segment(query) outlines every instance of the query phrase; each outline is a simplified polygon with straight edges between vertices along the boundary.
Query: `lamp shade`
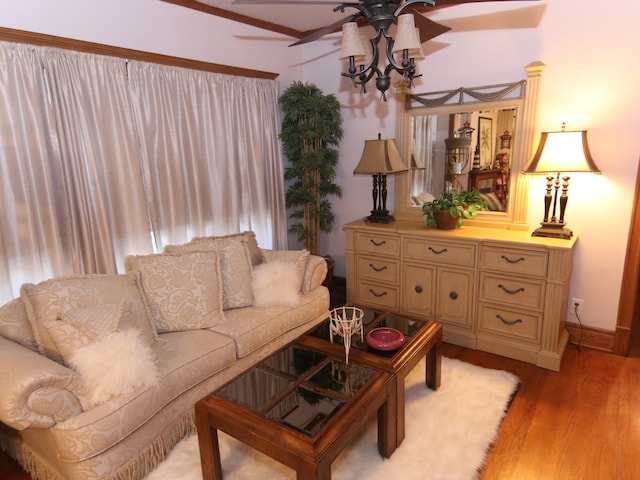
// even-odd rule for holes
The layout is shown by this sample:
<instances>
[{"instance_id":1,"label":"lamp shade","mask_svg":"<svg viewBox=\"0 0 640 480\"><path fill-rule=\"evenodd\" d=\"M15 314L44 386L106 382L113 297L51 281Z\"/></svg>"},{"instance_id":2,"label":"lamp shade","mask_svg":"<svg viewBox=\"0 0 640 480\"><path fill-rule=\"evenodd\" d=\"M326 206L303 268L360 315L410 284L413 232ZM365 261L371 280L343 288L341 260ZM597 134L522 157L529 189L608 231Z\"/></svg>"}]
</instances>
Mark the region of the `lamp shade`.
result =
<instances>
[{"instance_id":1,"label":"lamp shade","mask_svg":"<svg viewBox=\"0 0 640 480\"><path fill-rule=\"evenodd\" d=\"M536 153L530 162L521 173L528 174L571 173L601 173L590 153L587 141L587 131L563 131L557 132L543 132Z\"/></svg>"},{"instance_id":2,"label":"lamp shade","mask_svg":"<svg viewBox=\"0 0 640 480\"><path fill-rule=\"evenodd\" d=\"M393 53L401 53L404 49L409 50L409 56L413 57L422 54L422 58L424 58L422 51L418 32L415 26L415 22L413 14L403 14L398 17L397 22L398 28L397 26L396 36L393 47Z\"/></svg>"},{"instance_id":3,"label":"lamp shade","mask_svg":"<svg viewBox=\"0 0 640 480\"><path fill-rule=\"evenodd\" d=\"M367 57L367 50L360 34L357 22L349 22L342 25L342 31L343 33L342 37L341 50L339 60L348 60L352 55L357 62L362 61Z\"/></svg>"},{"instance_id":4,"label":"lamp shade","mask_svg":"<svg viewBox=\"0 0 640 480\"><path fill-rule=\"evenodd\" d=\"M379 138L376 140L366 140L362 155L360 161L354 171L354 174L384 174L397 173L408 170L401 158L393 139L383 139Z\"/></svg>"}]
</instances>

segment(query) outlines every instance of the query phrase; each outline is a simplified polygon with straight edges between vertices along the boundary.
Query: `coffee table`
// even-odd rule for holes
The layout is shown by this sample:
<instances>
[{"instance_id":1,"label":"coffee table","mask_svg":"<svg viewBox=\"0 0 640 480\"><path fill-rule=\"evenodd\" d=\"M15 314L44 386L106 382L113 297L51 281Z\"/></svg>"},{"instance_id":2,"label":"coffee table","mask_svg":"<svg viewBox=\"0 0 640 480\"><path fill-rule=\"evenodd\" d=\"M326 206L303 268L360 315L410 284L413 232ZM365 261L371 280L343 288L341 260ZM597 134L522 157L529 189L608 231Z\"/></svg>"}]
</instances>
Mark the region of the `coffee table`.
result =
<instances>
[{"instance_id":1,"label":"coffee table","mask_svg":"<svg viewBox=\"0 0 640 480\"><path fill-rule=\"evenodd\" d=\"M222 388L200 400L195 406L197 432L204 480L222 479L222 471L217 432L220 430L297 471L297 480L329 480L331 476L331 463L377 413L378 423L378 449L383 457L390 457L396 448L396 418L390 409L393 374L373 365L363 365L354 359L345 365L344 348L338 356L324 350L294 343L277 352Z\"/></svg>"},{"instance_id":2,"label":"coffee table","mask_svg":"<svg viewBox=\"0 0 640 480\"><path fill-rule=\"evenodd\" d=\"M400 446L405 437L405 377L417 364L422 358L426 357L425 378L426 385L435 391L441 384L441 360L442 326L434 321L418 319L414 317L384 311L361 307L364 312L363 324L365 337L370 330L379 327L391 327L401 332L405 338L405 344L397 350L386 352L373 349L357 335L352 335L349 359L392 374L389 404L390 412L398 421L391 427L395 429L396 447ZM329 342L329 324L327 320L300 338L297 343L345 357L343 344L334 337L334 343Z\"/></svg>"}]
</instances>

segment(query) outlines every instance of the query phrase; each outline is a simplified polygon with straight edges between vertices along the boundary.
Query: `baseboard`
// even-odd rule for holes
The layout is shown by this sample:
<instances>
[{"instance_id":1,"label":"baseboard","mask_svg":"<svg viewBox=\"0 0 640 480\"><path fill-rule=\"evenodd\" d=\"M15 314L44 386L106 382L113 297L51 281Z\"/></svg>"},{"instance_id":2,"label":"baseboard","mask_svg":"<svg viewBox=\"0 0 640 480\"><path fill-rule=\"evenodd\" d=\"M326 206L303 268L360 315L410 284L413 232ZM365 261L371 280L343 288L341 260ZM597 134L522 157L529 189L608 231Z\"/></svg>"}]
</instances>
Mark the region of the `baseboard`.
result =
<instances>
[{"instance_id":1,"label":"baseboard","mask_svg":"<svg viewBox=\"0 0 640 480\"><path fill-rule=\"evenodd\" d=\"M581 326L580 324L567 322L566 327L569 333L569 342L578 346L609 353L613 352L615 332L594 327L588 326Z\"/></svg>"}]
</instances>

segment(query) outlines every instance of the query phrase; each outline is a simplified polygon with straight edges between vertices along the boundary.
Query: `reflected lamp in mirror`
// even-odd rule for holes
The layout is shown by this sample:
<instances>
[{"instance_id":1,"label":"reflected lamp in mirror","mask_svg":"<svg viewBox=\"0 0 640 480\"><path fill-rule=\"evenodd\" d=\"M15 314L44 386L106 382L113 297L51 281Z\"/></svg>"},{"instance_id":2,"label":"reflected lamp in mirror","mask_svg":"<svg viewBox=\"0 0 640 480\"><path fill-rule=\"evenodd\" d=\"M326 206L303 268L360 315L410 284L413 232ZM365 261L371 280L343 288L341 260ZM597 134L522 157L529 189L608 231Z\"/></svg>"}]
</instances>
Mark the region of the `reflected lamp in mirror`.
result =
<instances>
[{"instance_id":1,"label":"reflected lamp in mirror","mask_svg":"<svg viewBox=\"0 0 640 480\"><path fill-rule=\"evenodd\" d=\"M389 223L394 221L394 217L390 214L386 207L387 193L387 175L399 173L408 170L401 158L393 139L382 139L379 133L377 140L366 140L362 155L360 161L354 171L354 174L369 174L373 176L373 187L372 192L373 204L373 208L370 215L366 217L366 221L380 223Z\"/></svg>"},{"instance_id":2,"label":"reflected lamp in mirror","mask_svg":"<svg viewBox=\"0 0 640 480\"><path fill-rule=\"evenodd\" d=\"M575 173L590 173L597 174L601 173L590 154L587 141L587 131L566 131L564 122L560 132L543 132L536 153L522 173L529 174L547 175L546 192L544 198L544 218L540 225L531 235L536 236L570 239L572 235L572 231L566 227L564 217L568 199L568 189L570 177L566 174ZM560 181L562 175L562 190L560 194Z\"/></svg>"}]
</instances>

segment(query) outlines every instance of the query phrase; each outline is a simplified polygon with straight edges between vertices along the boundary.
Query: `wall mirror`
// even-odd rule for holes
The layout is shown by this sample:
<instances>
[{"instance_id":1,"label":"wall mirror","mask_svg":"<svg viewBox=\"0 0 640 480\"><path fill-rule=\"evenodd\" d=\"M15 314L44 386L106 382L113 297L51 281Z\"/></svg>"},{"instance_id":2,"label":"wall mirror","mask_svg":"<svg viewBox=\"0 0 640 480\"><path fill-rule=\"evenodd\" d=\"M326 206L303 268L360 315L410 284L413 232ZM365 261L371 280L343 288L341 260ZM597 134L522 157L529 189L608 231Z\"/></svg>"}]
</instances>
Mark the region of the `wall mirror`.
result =
<instances>
[{"instance_id":1,"label":"wall mirror","mask_svg":"<svg viewBox=\"0 0 640 480\"><path fill-rule=\"evenodd\" d=\"M511 83L426 93L407 94L403 84L396 85L397 107L396 139L402 157L409 170L395 178L395 218L422 220L421 204L449 189L468 190L475 189L483 193L489 204L490 211L480 213L477 223L487 226L518 229L526 229L527 185L519 173L532 155L539 81L544 65L538 61L525 67L528 74L526 79Z\"/></svg>"}]
</instances>

